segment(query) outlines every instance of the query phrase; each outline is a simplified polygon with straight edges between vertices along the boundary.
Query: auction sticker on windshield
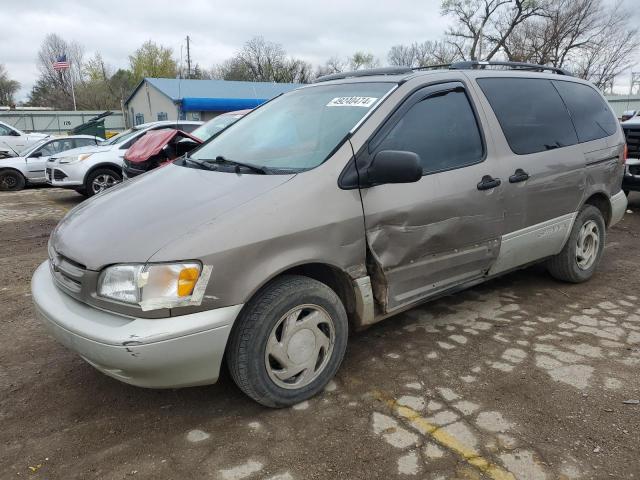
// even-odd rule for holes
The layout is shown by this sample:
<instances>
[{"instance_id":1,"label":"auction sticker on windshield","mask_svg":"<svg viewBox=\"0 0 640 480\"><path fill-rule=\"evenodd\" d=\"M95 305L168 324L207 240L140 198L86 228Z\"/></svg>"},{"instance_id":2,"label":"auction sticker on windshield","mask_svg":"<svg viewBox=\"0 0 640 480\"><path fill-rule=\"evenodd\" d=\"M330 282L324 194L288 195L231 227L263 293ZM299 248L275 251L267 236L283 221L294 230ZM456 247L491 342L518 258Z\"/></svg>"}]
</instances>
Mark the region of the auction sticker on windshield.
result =
<instances>
[{"instance_id":1,"label":"auction sticker on windshield","mask_svg":"<svg viewBox=\"0 0 640 480\"><path fill-rule=\"evenodd\" d=\"M332 99L326 106L329 107L339 107L343 106L350 107L363 107L367 108L373 105L377 99L376 97L349 96L347 97L337 97Z\"/></svg>"}]
</instances>

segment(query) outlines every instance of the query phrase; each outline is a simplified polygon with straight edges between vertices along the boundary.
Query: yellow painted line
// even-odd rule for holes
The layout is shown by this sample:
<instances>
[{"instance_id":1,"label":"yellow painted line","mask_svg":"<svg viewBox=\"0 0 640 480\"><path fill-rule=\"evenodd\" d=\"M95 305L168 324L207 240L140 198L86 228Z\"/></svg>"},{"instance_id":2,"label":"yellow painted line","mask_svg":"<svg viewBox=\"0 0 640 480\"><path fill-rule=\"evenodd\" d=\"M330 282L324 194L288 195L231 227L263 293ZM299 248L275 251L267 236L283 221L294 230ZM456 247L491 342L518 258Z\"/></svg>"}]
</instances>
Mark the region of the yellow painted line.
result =
<instances>
[{"instance_id":1,"label":"yellow painted line","mask_svg":"<svg viewBox=\"0 0 640 480\"><path fill-rule=\"evenodd\" d=\"M406 406L398 405L394 399L386 398L378 392L374 395L380 400L386 403L395 413L409 422L413 427L424 435L430 437L438 443L449 450L457 454L469 464L476 468L489 477L494 480L515 480L514 475L510 472L482 457L480 453L473 449L465 445L455 437L439 427L430 423L416 411Z\"/></svg>"}]
</instances>

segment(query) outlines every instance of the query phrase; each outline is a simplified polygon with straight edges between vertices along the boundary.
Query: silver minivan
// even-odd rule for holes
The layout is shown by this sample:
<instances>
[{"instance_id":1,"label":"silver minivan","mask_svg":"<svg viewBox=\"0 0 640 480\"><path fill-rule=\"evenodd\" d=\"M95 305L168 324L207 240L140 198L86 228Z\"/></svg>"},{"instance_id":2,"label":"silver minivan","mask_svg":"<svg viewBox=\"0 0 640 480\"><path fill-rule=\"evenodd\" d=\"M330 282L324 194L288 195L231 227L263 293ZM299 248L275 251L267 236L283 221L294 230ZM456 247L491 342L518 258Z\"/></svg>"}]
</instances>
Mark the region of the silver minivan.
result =
<instances>
[{"instance_id":1,"label":"silver minivan","mask_svg":"<svg viewBox=\"0 0 640 480\"><path fill-rule=\"evenodd\" d=\"M441 69L417 71L399 68L337 74L273 99L174 163L109 190L76 207L58 224L49 241L49 259L35 271L31 285L37 312L54 336L100 371L121 381L144 387L180 387L215 383L224 360L238 386L253 399L272 408L294 404L317 394L336 373L344 357L349 331L366 327L427 300L452 293L537 262L545 262L551 275L560 281L583 282L592 277L603 253L607 229L622 218L627 202L621 189L625 146L622 130L604 98L592 85L556 69L526 64L463 62Z\"/></svg>"}]
</instances>

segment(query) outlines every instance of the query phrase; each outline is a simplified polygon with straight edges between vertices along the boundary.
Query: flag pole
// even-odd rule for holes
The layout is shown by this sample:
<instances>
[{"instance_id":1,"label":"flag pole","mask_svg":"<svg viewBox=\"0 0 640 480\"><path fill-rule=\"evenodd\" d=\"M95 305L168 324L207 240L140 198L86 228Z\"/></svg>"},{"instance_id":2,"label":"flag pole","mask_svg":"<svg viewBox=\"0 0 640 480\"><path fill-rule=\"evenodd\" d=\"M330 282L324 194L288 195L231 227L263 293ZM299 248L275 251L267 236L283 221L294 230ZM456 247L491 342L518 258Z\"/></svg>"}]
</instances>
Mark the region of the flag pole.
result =
<instances>
[{"instance_id":1,"label":"flag pole","mask_svg":"<svg viewBox=\"0 0 640 480\"><path fill-rule=\"evenodd\" d=\"M71 84L71 88L73 103L74 111L77 111L76 105L76 101L74 88L74 84L73 79L71 73L71 65L70 63L68 71L69 73L69 79Z\"/></svg>"}]
</instances>

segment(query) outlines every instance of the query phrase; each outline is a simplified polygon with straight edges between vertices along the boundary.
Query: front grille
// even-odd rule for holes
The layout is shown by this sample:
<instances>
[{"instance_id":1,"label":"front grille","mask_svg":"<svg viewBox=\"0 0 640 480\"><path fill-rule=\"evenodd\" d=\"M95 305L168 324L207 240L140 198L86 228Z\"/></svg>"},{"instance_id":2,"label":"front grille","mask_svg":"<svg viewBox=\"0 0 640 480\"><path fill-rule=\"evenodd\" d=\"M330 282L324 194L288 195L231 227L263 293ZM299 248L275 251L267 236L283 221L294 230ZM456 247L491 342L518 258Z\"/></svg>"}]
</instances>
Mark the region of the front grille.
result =
<instances>
[{"instance_id":1,"label":"front grille","mask_svg":"<svg viewBox=\"0 0 640 480\"><path fill-rule=\"evenodd\" d=\"M50 249L50 265L53 276L59 286L63 289L74 294L79 294L82 289L82 282L86 272L86 267L68 258L58 254L54 250Z\"/></svg>"},{"instance_id":2,"label":"front grille","mask_svg":"<svg viewBox=\"0 0 640 480\"><path fill-rule=\"evenodd\" d=\"M640 125L636 127L623 127L624 132L628 149L628 156L631 158L640 158Z\"/></svg>"},{"instance_id":3,"label":"front grille","mask_svg":"<svg viewBox=\"0 0 640 480\"><path fill-rule=\"evenodd\" d=\"M68 177L67 176L67 175L62 171L58 169L55 169L53 172L53 178L56 180L62 180Z\"/></svg>"},{"instance_id":4,"label":"front grille","mask_svg":"<svg viewBox=\"0 0 640 480\"><path fill-rule=\"evenodd\" d=\"M629 168L629 173L633 175L640 175L640 165L631 165L627 168Z\"/></svg>"}]
</instances>

